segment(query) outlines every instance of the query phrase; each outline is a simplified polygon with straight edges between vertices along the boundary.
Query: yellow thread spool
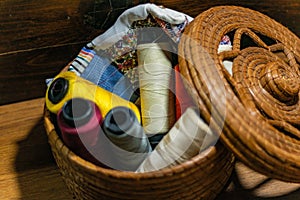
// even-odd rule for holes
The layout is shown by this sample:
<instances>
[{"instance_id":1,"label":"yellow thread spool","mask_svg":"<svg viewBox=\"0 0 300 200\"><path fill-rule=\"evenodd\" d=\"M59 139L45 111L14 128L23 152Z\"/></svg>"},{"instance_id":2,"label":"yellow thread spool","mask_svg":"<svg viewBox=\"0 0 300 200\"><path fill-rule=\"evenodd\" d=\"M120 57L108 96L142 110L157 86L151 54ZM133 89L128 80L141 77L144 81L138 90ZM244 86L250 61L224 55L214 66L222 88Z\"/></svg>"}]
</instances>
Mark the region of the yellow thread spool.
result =
<instances>
[{"instance_id":1,"label":"yellow thread spool","mask_svg":"<svg viewBox=\"0 0 300 200\"><path fill-rule=\"evenodd\" d=\"M99 108L101 111L103 119L107 113L114 107L119 106L124 106L132 109L140 123L140 114L138 109L135 104L132 103L106 90L78 76L74 72L66 71L68 72L63 72L57 75L54 79L52 83L48 88L46 94L46 105L49 111L55 114L61 109L65 102L73 98L79 97L87 99L93 101ZM49 91L51 94L51 86L58 78L66 83L64 86L66 86L65 93L59 100L59 102L55 102L51 101L51 96L49 100ZM60 89L62 88L57 88Z\"/></svg>"}]
</instances>

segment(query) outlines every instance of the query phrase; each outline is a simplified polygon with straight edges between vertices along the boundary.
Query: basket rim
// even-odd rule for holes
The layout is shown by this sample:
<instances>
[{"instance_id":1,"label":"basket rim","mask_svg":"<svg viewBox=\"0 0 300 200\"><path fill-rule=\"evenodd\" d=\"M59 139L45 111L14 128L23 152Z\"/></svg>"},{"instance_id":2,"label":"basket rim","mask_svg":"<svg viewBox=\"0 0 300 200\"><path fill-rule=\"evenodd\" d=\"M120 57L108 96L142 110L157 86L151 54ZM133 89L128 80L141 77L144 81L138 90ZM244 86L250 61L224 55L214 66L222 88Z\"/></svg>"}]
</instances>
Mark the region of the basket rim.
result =
<instances>
[{"instance_id":1,"label":"basket rim","mask_svg":"<svg viewBox=\"0 0 300 200\"><path fill-rule=\"evenodd\" d=\"M55 141L55 145L61 149L60 153L65 157L69 159L69 161L73 163L78 167L91 173L101 173L106 175L123 179L135 179L156 178L160 177L171 176L175 174L179 174L198 165L207 161L207 159L217 154L216 146L221 145L219 141L213 146L211 146L204 150L200 153L189 160L177 165L159 170L147 172L120 171L120 170L105 168L88 161L77 155L66 146L58 135L53 124L50 119L50 114L45 105L44 110L44 124L48 138L48 143L51 140ZM234 159L232 156L232 163Z\"/></svg>"}]
</instances>

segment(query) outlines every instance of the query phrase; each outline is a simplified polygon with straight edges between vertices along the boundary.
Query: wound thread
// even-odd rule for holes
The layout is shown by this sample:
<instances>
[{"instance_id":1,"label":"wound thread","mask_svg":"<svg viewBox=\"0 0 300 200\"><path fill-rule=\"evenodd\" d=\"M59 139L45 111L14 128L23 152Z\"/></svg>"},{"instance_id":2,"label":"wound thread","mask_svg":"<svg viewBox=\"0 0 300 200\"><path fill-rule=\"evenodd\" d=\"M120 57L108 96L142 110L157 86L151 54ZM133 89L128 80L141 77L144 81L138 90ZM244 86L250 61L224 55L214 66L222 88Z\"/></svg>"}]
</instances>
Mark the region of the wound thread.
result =
<instances>
[{"instance_id":1,"label":"wound thread","mask_svg":"<svg viewBox=\"0 0 300 200\"><path fill-rule=\"evenodd\" d=\"M103 119L107 113L113 108L117 106L124 106L132 109L136 116L139 122L140 120L140 115L139 110L136 105L98 86L78 76L74 72L66 71L68 72L63 72L56 76L52 84L48 88L46 95L46 105L49 111L55 114L63 107L64 103L73 98L84 98L93 102L98 106L101 111ZM63 97L56 103L50 102L51 96L50 98L51 92L48 91L53 89L53 84L59 79L63 79L67 81L68 85L68 89L61 91L65 93ZM59 91L56 92L59 93Z\"/></svg>"},{"instance_id":2,"label":"wound thread","mask_svg":"<svg viewBox=\"0 0 300 200\"><path fill-rule=\"evenodd\" d=\"M189 107L181 116L169 132L160 142L149 156L144 161L139 167L136 172L145 172L154 171L173 166L178 165L184 162L189 160L203 151L210 146L215 144L214 143L218 138L211 130L208 126L200 117L193 108Z\"/></svg>"},{"instance_id":3,"label":"wound thread","mask_svg":"<svg viewBox=\"0 0 300 200\"><path fill-rule=\"evenodd\" d=\"M148 43L146 44L141 44L137 47L139 79L140 87L141 109L142 124L148 136L154 134L161 133L165 133L169 131L169 130L175 122L175 99L174 94L170 91L174 88L173 73L172 64L170 60L171 54L168 50L169 46L165 43Z\"/></svg>"},{"instance_id":4,"label":"wound thread","mask_svg":"<svg viewBox=\"0 0 300 200\"><path fill-rule=\"evenodd\" d=\"M92 102L88 100L81 98L73 98L66 102L62 108L57 115L57 120L58 126L61 131L62 140L63 140L67 147L71 149L74 153L83 158L89 161L102 166L102 164L93 156L92 151L95 149L99 139L99 135L101 128L102 119L101 112L97 106Z\"/></svg>"},{"instance_id":5,"label":"wound thread","mask_svg":"<svg viewBox=\"0 0 300 200\"><path fill-rule=\"evenodd\" d=\"M152 150L148 139L144 132L143 128L137 120L132 110L125 107L115 107L107 114L103 122L102 127L104 133L108 139L105 152L111 156L107 159L105 163L110 167L119 170L131 171L135 171L138 167L144 160Z\"/></svg>"}]
</instances>

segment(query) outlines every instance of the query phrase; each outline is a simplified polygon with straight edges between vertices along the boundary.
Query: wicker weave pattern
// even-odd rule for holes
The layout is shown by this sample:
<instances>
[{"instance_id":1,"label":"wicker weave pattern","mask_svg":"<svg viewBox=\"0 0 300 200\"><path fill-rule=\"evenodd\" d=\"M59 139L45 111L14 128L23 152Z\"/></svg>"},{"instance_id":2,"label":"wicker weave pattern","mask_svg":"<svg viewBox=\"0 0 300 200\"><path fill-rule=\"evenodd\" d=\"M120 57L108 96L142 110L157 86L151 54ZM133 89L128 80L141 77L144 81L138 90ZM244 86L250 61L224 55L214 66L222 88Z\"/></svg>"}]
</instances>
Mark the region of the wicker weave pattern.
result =
<instances>
[{"instance_id":1,"label":"wicker weave pattern","mask_svg":"<svg viewBox=\"0 0 300 200\"><path fill-rule=\"evenodd\" d=\"M102 168L84 160L73 153L63 144L56 132L54 126L51 122L47 109L45 112L45 126L52 152L65 182L69 189L73 194L76 199L134 199L138 200L143 199L188 199L193 200L198 199L213 200L219 192L223 189L229 178L233 168L234 158L232 154L220 143L195 157L191 160L180 165L164 170L146 173L125 172Z\"/></svg>"},{"instance_id":2,"label":"wicker weave pattern","mask_svg":"<svg viewBox=\"0 0 300 200\"><path fill-rule=\"evenodd\" d=\"M300 89L300 74L299 70L300 54L300 39L280 24L268 17L258 12L249 9L233 6L220 6L211 9L201 14L187 27L179 45L180 69L183 75L193 87L189 91L196 94L199 107L204 118L216 132L222 130L221 139L242 161L255 170L277 179L294 182L300 182ZM224 34L234 34L233 50L218 54L218 44ZM241 40L245 34L257 44L252 47L241 48ZM233 76L229 74L223 66L222 60L233 59ZM268 37L272 42L266 42L262 35Z\"/></svg>"}]
</instances>

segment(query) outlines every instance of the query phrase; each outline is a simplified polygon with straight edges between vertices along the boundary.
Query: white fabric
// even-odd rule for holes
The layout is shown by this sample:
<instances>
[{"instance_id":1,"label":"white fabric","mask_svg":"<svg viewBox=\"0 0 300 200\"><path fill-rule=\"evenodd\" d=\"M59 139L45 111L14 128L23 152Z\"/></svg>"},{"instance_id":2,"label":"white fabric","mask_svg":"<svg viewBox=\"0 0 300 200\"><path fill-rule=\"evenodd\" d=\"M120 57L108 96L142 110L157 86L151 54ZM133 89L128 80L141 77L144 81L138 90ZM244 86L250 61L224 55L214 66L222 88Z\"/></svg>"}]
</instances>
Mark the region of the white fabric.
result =
<instances>
[{"instance_id":1,"label":"white fabric","mask_svg":"<svg viewBox=\"0 0 300 200\"><path fill-rule=\"evenodd\" d=\"M114 25L110 28L104 33L95 38L88 46L95 46L95 49L98 50L102 49L102 50L106 49L121 39L122 39L122 36L126 35L130 27L134 21L142 20L146 19L149 14L152 14L153 16L163 20L172 24L179 24L183 23L187 18L189 22L193 20L193 18L183 13L173 10L166 8L161 7L151 3L142 4L126 10L119 16Z\"/></svg>"},{"instance_id":2,"label":"white fabric","mask_svg":"<svg viewBox=\"0 0 300 200\"><path fill-rule=\"evenodd\" d=\"M187 16L189 22L193 20L194 19L184 14L177 11L171 10L173 9L166 8L159 6L154 5L156 4L147 4L147 11L153 16L163 20L171 24L179 24L183 23L186 19Z\"/></svg>"},{"instance_id":3,"label":"white fabric","mask_svg":"<svg viewBox=\"0 0 300 200\"><path fill-rule=\"evenodd\" d=\"M225 68L229 73L232 77L232 70L233 62L231 61L225 60L224 59L223 64ZM224 51L231 51L232 49L232 45L219 45L218 52L219 53L223 52Z\"/></svg>"}]
</instances>

